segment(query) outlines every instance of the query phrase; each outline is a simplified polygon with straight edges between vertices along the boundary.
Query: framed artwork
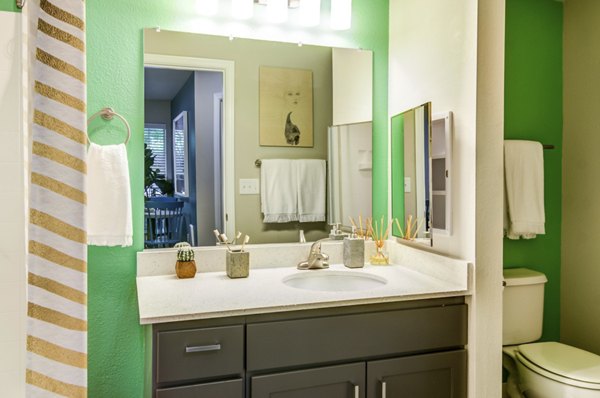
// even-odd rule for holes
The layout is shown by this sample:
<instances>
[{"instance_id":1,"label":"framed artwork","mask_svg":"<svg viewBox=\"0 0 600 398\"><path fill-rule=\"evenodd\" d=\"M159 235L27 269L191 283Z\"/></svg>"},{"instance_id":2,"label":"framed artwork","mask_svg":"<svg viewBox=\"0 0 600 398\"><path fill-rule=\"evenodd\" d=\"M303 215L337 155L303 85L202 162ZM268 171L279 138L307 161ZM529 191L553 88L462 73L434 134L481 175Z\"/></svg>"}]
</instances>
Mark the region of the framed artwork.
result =
<instances>
[{"instance_id":1,"label":"framed artwork","mask_svg":"<svg viewBox=\"0 0 600 398\"><path fill-rule=\"evenodd\" d=\"M188 124L187 111L182 111L178 116L173 119L172 126L173 154L174 192L176 196L189 197L188 157L188 145L187 141L188 133Z\"/></svg>"},{"instance_id":2,"label":"framed artwork","mask_svg":"<svg viewBox=\"0 0 600 398\"><path fill-rule=\"evenodd\" d=\"M312 70L260 66L259 71L259 142L261 146L296 147L313 147L313 93Z\"/></svg>"}]
</instances>

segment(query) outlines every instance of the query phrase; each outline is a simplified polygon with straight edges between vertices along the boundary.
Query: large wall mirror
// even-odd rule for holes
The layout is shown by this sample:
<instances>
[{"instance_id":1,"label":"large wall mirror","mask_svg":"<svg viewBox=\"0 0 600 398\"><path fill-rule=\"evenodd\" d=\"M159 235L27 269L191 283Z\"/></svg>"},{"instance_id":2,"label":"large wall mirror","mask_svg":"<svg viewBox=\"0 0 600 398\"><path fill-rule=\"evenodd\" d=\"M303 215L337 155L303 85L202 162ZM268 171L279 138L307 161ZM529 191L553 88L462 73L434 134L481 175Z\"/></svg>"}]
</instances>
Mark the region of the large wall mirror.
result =
<instances>
[{"instance_id":1,"label":"large wall mirror","mask_svg":"<svg viewBox=\"0 0 600 398\"><path fill-rule=\"evenodd\" d=\"M429 245L433 245L431 229L432 224L431 175L431 103L427 103L391 117L391 139L392 217L400 221L392 228L392 234L407 241L422 243ZM408 230L411 240L407 235Z\"/></svg>"},{"instance_id":2,"label":"large wall mirror","mask_svg":"<svg viewBox=\"0 0 600 398\"><path fill-rule=\"evenodd\" d=\"M372 55L370 51L217 36L146 29L144 33L145 121L146 169L158 170L153 179L146 178L146 202L175 201L183 204L185 239L194 240L196 245L215 245L214 229L224 230L230 239L239 231L249 235L252 243L299 242L300 229L308 242L324 237L329 233L328 221L344 223L349 215L371 214L370 200L348 204L346 192L350 192L343 182L357 177L363 197L371 197L370 167L371 157L372 81ZM328 175L321 183L329 186L326 216L321 222L264 223L261 208L261 159L320 159L328 162ZM262 126L272 122L270 111L278 106L287 107L282 120L281 139L263 136ZM174 119L184 112L187 116L187 139L184 159L177 156L180 147L174 139ZM171 182L185 180L186 195L178 194ZM305 184L297 188L307 193L322 188ZM352 159L353 167L348 168L340 159ZM350 172L341 177L331 167ZM269 85L265 86L265 72L272 76ZM270 102L261 99L266 93L275 99ZM178 176L186 164L186 176ZM331 195L332 181L337 190ZM327 161L333 155L336 162Z\"/></svg>"}]
</instances>

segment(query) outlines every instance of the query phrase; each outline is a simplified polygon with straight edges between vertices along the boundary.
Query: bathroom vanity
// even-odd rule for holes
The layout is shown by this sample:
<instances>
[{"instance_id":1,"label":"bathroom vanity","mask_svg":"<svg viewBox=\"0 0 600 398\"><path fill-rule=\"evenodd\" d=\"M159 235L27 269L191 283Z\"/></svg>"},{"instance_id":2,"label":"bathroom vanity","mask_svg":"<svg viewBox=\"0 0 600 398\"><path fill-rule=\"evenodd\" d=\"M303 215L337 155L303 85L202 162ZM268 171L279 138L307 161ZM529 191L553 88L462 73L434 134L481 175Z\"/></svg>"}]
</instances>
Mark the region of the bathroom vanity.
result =
<instances>
[{"instance_id":1,"label":"bathroom vanity","mask_svg":"<svg viewBox=\"0 0 600 398\"><path fill-rule=\"evenodd\" d=\"M467 263L421 252L414 255L412 265L399 265L416 249L400 248L390 256L398 261L398 265L366 267L357 271L335 264L338 248L335 244L325 248L334 260L330 270L299 271L292 267L252 267L249 278L231 280L221 271L201 273L191 280L177 280L173 274L163 274L148 251L138 258L138 297L140 308L140 322L147 325L147 397L159 398L216 397L222 398L303 397L370 397L466 397L467 361L467 307L464 297L469 295L470 268ZM344 276L384 281L381 286L345 291L343 285L313 290L313 275L326 278ZM288 258L298 249L299 256L306 254L306 247L285 248ZM294 286L288 282L298 278L310 280ZM210 258L210 254L197 252L197 258ZM260 263L261 255L258 246L254 256Z\"/></svg>"}]
</instances>

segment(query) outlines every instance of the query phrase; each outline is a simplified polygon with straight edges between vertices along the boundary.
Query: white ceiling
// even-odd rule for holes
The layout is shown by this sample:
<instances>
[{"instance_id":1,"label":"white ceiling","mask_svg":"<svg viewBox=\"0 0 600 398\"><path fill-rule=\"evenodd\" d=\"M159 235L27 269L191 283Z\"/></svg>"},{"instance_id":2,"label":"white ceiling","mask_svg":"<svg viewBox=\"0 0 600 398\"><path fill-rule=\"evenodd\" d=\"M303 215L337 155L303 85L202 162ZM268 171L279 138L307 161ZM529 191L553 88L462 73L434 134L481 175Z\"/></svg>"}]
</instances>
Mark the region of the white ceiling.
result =
<instances>
[{"instance_id":1,"label":"white ceiling","mask_svg":"<svg viewBox=\"0 0 600 398\"><path fill-rule=\"evenodd\" d=\"M144 67L144 81L145 91L144 98L147 100L164 100L171 101L180 90L194 71L156 68Z\"/></svg>"}]
</instances>

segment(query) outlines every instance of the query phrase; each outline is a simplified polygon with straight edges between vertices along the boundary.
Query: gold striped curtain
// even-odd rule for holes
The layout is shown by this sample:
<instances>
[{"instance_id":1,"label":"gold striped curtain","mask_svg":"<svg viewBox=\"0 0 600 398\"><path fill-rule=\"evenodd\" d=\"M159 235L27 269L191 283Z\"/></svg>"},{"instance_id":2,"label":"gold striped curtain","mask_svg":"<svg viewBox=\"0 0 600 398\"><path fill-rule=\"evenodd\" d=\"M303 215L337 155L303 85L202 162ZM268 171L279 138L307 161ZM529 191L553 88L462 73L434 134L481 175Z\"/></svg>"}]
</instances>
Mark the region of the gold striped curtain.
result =
<instances>
[{"instance_id":1,"label":"gold striped curtain","mask_svg":"<svg viewBox=\"0 0 600 398\"><path fill-rule=\"evenodd\" d=\"M39 0L29 2L27 6L37 8L31 14L37 26L32 64L33 86L33 112L32 129L29 220L27 354L26 384L28 397L87 397L87 257L85 211L86 148L85 5L83 0Z\"/></svg>"}]
</instances>

